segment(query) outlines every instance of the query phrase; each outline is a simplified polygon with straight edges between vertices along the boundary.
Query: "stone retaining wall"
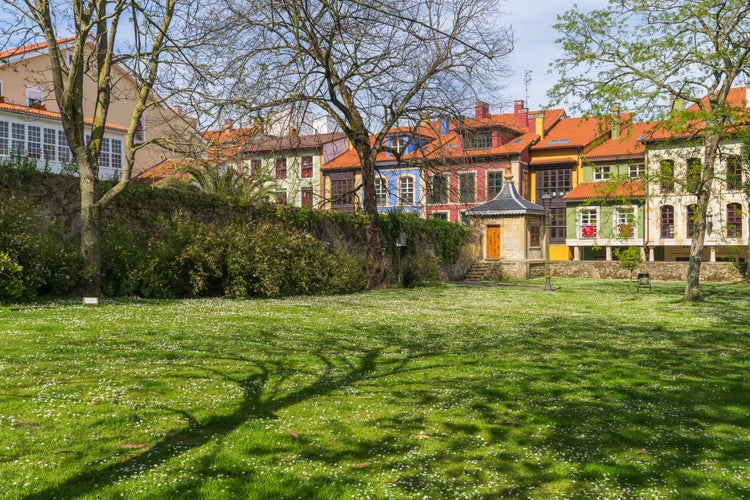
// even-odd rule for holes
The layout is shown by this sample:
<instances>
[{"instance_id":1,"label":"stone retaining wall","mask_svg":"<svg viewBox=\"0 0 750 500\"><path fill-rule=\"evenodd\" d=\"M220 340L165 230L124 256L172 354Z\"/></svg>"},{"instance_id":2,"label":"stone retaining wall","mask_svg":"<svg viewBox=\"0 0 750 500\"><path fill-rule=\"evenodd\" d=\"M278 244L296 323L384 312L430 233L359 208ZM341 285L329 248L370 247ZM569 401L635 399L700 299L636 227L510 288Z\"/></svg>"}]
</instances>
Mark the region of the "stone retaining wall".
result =
<instances>
[{"instance_id":1,"label":"stone retaining wall","mask_svg":"<svg viewBox=\"0 0 750 500\"><path fill-rule=\"evenodd\" d=\"M551 261L551 274L555 277L618 279L626 279L630 278L630 272L621 268L618 262L614 261ZM686 279L688 266L688 262L643 262L633 273L634 277L638 273L649 273L652 280L673 281L682 281ZM716 282L738 281L744 277L735 263L729 262L702 262L700 277L701 281Z\"/></svg>"}]
</instances>

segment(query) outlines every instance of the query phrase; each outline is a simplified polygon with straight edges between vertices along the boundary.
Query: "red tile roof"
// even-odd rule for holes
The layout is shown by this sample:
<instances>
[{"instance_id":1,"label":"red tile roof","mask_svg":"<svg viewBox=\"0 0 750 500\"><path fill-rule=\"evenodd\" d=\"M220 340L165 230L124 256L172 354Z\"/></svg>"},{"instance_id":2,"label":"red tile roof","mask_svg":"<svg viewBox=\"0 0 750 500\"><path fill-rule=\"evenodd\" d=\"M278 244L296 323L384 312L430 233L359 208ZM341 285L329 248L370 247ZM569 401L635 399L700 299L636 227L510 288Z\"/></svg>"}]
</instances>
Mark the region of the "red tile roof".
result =
<instances>
[{"instance_id":1,"label":"red tile roof","mask_svg":"<svg viewBox=\"0 0 750 500\"><path fill-rule=\"evenodd\" d=\"M0 51L0 59L5 59L11 57L20 55L42 49L46 48L48 44L45 40L44 42L22 46L2 51ZM63 38L57 40L58 45L64 44L75 40L74 35L69 37Z\"/></svg>"},{"instance_id":2,"label":"red tile roof","mask_svg":"<svg viewBox=\"0 0 750 500\"><path fill-rule=\"evenodd\" d=\"M566 118L559 121L540 142L533 146L532 150L550 149L573 148L585 147L597 140L610 133L611 127L611 116L602 116L600 117ZM633 119L631 113L625 113L620 115L620 121L624 124Z\"/></svg>"},{"instance_id":3,"label":"red tile roof","mask_svg":"<svg viewBox=\"0 0 750 500\"><path fill-rule=\"evenodd\" d=\"M643 123L635 123L624 126L619 138L611 138L607 140L587 153L586 158L593 161L603 159L626 158L637 156L641 156L645 154L645 146L641 139L655 128L659 124L656 122L645 122Z\"/></svg>"},{"instance_id":4,"label":"red tile roof","mask_svg":"<svg viewBox=\"0 0 750 500\"><path fill-rule=\"evenodd\" d=\"M590 182L580 183L562 198L570 201L575 200L602 199L645 197L646 193L644 180L640 179L620 182L618 181Z\"/></svg>"},{"instance_id":5,"label":"red tile roof","mask_svg":"<svg viewBox=\"0 0 750 500\"><path fill-rule=\"evenodd\" d=\"M60 121L61 117L60 113L48 111L47 110L34 107L25 106L4 102L0 104L0 111L5 111L17 113L22 113L28 115L33 115ZM106 123L105 127L110 130L126 133L128 129L124 127L110 123ZM84 118L84 123L89 126L93 125L93 120L90 118Z\"/></svg>"}]
</instances>

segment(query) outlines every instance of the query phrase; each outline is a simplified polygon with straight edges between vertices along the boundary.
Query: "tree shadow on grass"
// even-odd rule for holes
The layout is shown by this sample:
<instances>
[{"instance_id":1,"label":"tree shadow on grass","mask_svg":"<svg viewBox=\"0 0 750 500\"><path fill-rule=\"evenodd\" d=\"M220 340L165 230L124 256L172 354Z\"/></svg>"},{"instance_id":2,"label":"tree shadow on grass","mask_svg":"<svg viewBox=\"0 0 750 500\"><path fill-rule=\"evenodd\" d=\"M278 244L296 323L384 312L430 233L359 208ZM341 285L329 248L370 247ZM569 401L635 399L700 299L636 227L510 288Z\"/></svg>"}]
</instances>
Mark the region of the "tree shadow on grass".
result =
<instances>
[{"instance_id":1,"label":"tree shadow on grass","mask_svg":"<svg viewBox=\"0 0 750 500\"><path fill-rule=\"evenodd\" d=\"M377 348L364 351L350 362L347 358L348 372L338 376L332 376L333 366L325 353L309 353L327 365L324 373L311 383L284 395L274 396L274 387L268 387L272 377L288 369L280 363L250 361L254 366L254 373L244 378L234 380L226 375L220 375L238 384L243 390L243 397L236 410L227 415L214 415L200 422L189 413L178 409L170 409L189 424L187 428L170 433L145 452L102 468L92 469L70 478L62 483L27 496L28 500L78 496L85 495L107 487L121 480L137 476L141 471L150 469L182 454L228 435L249 420L275 417L278 411L306 400L327 395L365 379L374 372L380 352Z\"/></svg>"}]
</instances>

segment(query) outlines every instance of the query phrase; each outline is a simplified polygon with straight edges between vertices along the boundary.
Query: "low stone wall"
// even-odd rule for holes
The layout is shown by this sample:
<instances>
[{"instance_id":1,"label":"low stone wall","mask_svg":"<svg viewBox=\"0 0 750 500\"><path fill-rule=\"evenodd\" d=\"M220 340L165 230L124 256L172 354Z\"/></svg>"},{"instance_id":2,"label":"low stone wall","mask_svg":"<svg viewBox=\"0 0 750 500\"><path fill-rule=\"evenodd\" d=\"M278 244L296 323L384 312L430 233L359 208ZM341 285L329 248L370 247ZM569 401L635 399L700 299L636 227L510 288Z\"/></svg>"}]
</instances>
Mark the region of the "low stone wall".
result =
<instances>
[{"instance_id":1,"label":"low stone wall","mask_svg":"<svg viewBox=\"0 0 750 500\"><path fill-rule=\"evenodd\" d=\"M555 277L581 278L626 279L630 278L630 272L621 268L618 262L614 261L551 261L551 274ZM649 273L652 280L673 281L682 281L686 279L688 266L688 262L643 262L633 273L634 277L638 273ZM724 282L741 280L743 276L737 265L731 262L703 262L701 266L700 280L710 282Z\"/></svg>"}]
</instances>

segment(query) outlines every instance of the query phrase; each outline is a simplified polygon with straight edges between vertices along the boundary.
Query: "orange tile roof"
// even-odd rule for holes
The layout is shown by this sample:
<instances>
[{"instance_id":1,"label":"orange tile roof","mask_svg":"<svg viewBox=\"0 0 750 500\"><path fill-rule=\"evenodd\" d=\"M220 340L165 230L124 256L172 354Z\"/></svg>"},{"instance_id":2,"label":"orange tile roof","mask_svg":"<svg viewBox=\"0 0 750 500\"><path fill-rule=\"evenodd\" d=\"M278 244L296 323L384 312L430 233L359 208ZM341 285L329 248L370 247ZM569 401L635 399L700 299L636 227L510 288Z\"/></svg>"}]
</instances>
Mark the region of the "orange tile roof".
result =
<instances>
[{"instance_id":1,"label":"orange tile roof","mask_svg":"<svg viewBox=\"0 0 750 500\"><path fill-rule=\"evenodd\" d=\"M0 111L6 111L48 118L59 121L61 120L61 114L34 107L25 106L4 102L0 104ZM105 127L111 130L125 133L128 129L124 127L110 123L105 123ZM84 124L91 126L93 123L93 119L89 118L84 118Z\"/></svg>"},{"instance_id":2,"label":"orange tile roof","mask_svg":"<svg viewBox=\"0 0 750 500\"><path fill-rule=\"evenodd\" d=\"M39 43L26 45L5 50L0 52L0 59L4 59L15 56L21 55L26 53L35 51L41 49L46 48L48 44L44 41ZM57 40L58 45L60 45L75 40L74 35L69 37L63 38Z\"/></svg>"},{"instance_id":3,"label":"orange tile roof","mask_svg":"<svg viewBox=\"0 0 750 500\"><path fill-rule=\"evenodd\" d=\"M533 150L548 149L573 148L584 147L589 145L606 134L610 133L611 125L611 117L607 116L599 117L566 118L559 121L540 142L532 147ZM624 123L632 119L632 113L625 113L620 115L621 122Z\"/></svg>"},{"instance_id":4,"label":"orange tile roof","mask_svg":"<svg viewBox=\"0 0 750 500\"><path fill-rule=\"evenodd\" d=\"M624 198L645 197L646 193L645 188L645 181L641 179L621 182L616 181L594 182L590 182L580 183L564 196L563 199L571 201L576 200Z\"/></svg>"},{"instance_id":5,"label":"orange tile roof","mask_svg":"<svg viewBox=\"0 0 750 500\"><path fill-rule=\"evenodd\" d=\"M138 174L134 179L145 181L149 181L153 184L157 185L168 179L174 179L182 181L186 181L188 176L184 171L192 164L199 161L195 159L186 158L177 160L173 159L165 160L158 164Z\"/></svg>"},{"instance_id":6,"label":"orange tile roof","mask_svg":"<svg viewBox=\"0 0 750 500\"><path fill-rule=\"evenodd\" d=\"M695 119L682 122L668 121L663 123L661 127L656 127L643 137L643 142L646 143L669 139L680 139L691 138L700 136L705 128L706 123L698 117ZM736 111L741 111L740 116L736 117L734 123L728 127L728 132L732 128L736 130L740 129L745 130L750 127L750 109L747 97L750 90L748 87L733 87L730 91L727 97L727 104ZM696 103L687 108L687 111L698 114L699 109ZM709 104L706 96L703 100L705 105Z\"/></svg>"},{"instance_id":7,"label":"orange tile roof","mask_svg":"<svg viewBox=\"0 0 750 500\"><path fill-rule=\"evenodd\" d=\"M614 139L610 138L586 154L586 158L590 160L621 158L636 156L641 156L645 154L645 146L641 139L655 128L659 124L656 122L644 122L625 125L619 138Z\"/></svg>"}]
</instances>

